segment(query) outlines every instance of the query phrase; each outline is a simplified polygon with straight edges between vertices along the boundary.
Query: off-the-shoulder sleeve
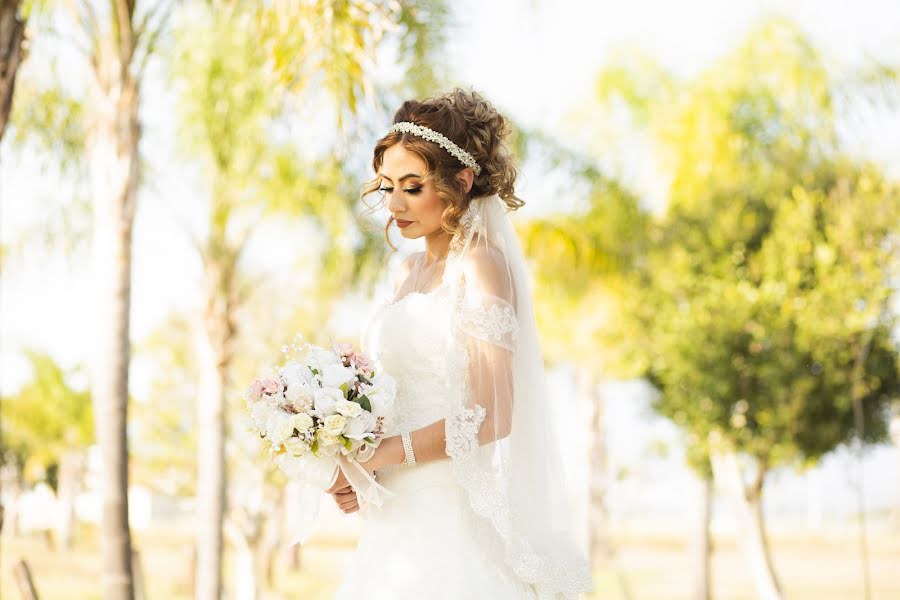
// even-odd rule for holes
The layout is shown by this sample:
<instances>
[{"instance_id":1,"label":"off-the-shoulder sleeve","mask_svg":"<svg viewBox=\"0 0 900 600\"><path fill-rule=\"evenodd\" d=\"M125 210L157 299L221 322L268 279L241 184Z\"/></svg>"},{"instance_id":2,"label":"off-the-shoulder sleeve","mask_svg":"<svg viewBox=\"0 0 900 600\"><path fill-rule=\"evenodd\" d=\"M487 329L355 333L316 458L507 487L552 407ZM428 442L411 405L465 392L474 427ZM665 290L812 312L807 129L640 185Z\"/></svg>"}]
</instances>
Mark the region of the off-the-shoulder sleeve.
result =
<instances>
[{"instance_id":1,"label":"off-the-shoulder sleeve","mask_svg":"<svg viewBox=\"0 0 900 600\"><path fill-rule=\"evenodd\" d=\"M501 253L489 247L483 247L468 253L461 266L462 286L456 318L456 339L466 366L464 373L467 380L462 392L461 402L448 418L446 426L448 456L458 455L508 436L512 425L512 411L515 393L513 382L513 363L518 331L514 282Z\"/></svg>"}]
</instances>

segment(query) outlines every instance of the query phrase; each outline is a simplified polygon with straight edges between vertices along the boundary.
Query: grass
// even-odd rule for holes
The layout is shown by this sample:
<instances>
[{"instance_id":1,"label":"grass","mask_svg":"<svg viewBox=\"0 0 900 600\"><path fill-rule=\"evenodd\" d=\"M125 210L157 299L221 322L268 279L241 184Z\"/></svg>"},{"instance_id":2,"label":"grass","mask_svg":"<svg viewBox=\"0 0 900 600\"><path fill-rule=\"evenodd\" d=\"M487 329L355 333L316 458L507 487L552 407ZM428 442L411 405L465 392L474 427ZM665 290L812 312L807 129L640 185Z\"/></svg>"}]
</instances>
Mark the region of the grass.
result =
<instances>
[{"instance_id":1,"label":"grass","mask_svg":"<svg viewBox=\"0 0 900 600\"><path fill-rule=\"evenodd\" d=\"M691 551L686 539L671 532L619 531L613 539L616 557L595 571L596 592L590 598L615 600L628 598L622 590L628 589L633 600L689 600L693 587ZM863 598L857 538L853 529L817 534L779 529L772 532L773 557L787 598L794 600L846 600ZM53 551L42 536L33 536L3 541L0 551L0 599L19 599L12 574L14 563L22 557L30 564L41 599L59 600L100 600L101 563L96 530L85 527L80 531L74 548L68 552ZM189 527L172 525L134 534L135 546L140 550L148 600L190 600L190 549L193 543ZM320 540L304 549L300 570L288 569L288 556L279 557L274 590L264 597L268 600L290 599L323 600L331 598L354 544L352 540ZM756 598L750 574L735 538L717 536L713 561L713 588L715 600L751 600ZM900 534L872 527L869 544L872 600L900 599ZM224 585L229 586L230 556L226 554Z\"/></svg>"}]
</instances>

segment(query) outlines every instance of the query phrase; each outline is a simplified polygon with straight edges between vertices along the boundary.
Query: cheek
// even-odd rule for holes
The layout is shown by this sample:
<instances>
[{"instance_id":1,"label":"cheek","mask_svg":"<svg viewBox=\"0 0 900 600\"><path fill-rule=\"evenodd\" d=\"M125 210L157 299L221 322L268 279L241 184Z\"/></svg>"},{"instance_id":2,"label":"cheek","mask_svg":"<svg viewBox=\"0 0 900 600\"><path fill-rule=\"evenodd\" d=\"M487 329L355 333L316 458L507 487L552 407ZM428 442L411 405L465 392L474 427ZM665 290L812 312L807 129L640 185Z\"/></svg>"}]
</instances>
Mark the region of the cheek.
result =
<instances>
[{"instance_id":1,"label":"cheek","mask_svg":"<svg viewBox=\"0 0 900 600\"><path fill-rule=\"evenodd\" d=\"M440 223L444 208L443 202L438 195L432 192L428 197L422 198L422 205L423 220L433 224L436 223Z\"/></svg>"}]
</instances>

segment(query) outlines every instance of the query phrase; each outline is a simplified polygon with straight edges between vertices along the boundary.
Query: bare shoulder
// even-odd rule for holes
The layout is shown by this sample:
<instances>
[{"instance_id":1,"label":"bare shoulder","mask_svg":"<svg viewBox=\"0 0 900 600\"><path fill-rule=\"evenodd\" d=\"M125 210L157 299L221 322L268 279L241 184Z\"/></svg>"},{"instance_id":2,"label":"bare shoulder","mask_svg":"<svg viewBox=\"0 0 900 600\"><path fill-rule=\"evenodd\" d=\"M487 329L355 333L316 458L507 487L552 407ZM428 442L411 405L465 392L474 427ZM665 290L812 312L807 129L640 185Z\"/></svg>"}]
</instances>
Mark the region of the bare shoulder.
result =
<instances>
[{"instance_id":1,"label":"bare shoulder","mask_svg":"<svg viewBox=\"0 0 900 600\"><path fill-rule=\"evenodd\" d=\"M478 277L486 277L495 278L504 275L508 275L508 266L504 254L497 248L491 244L480 244L476 247L472 247L466 252L462 262L465 272L470 275Z\"/></svg>"},{"instance_id":2,"label":"bare shoulder","mask_svg":"<svg viewBox=\"0 0 900 600\"><path fill-rule=\"evenodd\" d=\"M490 244L484 244L474 248L467 252L462 264L465 277L470 285L474 285L482 291L509 300L514 297L514 285L508 262L502 251Z\"/></svg>"}]
</instances>

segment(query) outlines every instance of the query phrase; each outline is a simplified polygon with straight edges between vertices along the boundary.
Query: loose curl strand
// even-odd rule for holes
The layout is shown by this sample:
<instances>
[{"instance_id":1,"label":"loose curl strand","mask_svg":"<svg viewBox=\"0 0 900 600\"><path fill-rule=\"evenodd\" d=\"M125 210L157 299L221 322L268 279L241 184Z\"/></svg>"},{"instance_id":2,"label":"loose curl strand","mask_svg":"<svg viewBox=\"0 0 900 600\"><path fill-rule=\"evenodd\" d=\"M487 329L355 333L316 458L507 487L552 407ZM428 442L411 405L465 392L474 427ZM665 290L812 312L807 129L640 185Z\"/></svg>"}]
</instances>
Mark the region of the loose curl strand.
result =
<instances>
[{"instance_id":1,"label":"loose curl strand","mask_svg":"<svg viewBox=\"0 0 900 600\"><path fill-rule=\"evenodd\" d=\"M437 194L446 205L441 218L441 227L452 236L459 230L461 217L474 199L497 194L511 211L519 209L526 203L515 195L514 185L517 175L517 170L507 144L511 131L510 123L479 93L457 87L447 92L421 100L406 100L394 114L393 123L407 121L438 131L471 154L482 168L481 173L475 176L471 190L467 193L464 188L464 182L455 176L466 167L459 160L437 144L408 133L392 132L379 139L374 148L372 165L376 174L380 171L385 150L399 143L422 159L427 166L423 179L431 180ZM370 205L365 198L380 189L381 179L377 176L363 186L362 200L373 212L382 204ZM396 250L389 237L389 229L394 220L392 215L385 226L385 236L390 247Z\"/></svg>"}]
</instances>

